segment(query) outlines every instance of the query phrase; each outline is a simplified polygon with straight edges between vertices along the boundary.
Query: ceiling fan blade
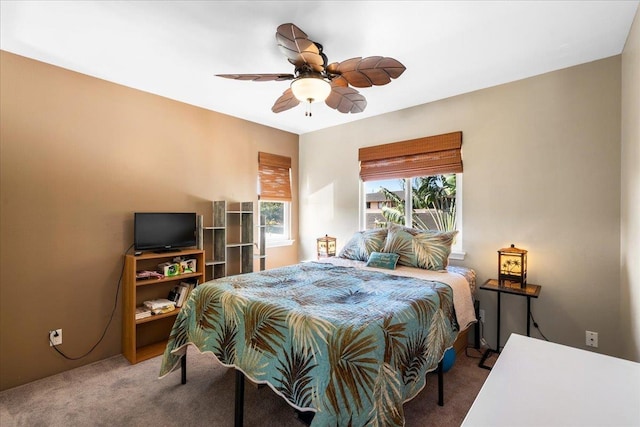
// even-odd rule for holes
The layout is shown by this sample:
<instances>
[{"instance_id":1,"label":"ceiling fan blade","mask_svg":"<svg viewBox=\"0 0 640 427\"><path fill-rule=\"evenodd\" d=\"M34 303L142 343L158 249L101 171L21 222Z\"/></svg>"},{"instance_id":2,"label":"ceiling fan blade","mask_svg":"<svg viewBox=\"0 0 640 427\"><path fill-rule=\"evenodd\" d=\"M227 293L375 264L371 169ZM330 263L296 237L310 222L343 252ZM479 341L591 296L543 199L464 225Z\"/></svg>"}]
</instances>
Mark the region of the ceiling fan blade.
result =
<instances>
[{"instance_id":1,"label":"ceiling fan blade","mask_svg":"<svg viewBox=\"0 0 640 427\"><path fill-rule=\"evenodd\" d=\"M407 69L401 63L393 58L377 56L364 58L358 57L347 60L340 63L332 63L327 66L327 73L341 75L352 86L361 88L366 87L386 85L393 79L397 78Z\"/></svg>"},{"instance_id":2,"label":"ceiling fan blade","mask_svg":"<svg viewBox=\"0 0 640 427\"><path fill-rule=\"evenodd\" d=\"M292 80L295 76L291 74L216 74L216 76L231 79L249 81L275 81Z\"/></svg>"},{"instance_id":3,"label":"ceiling fan blade","mask_svg":"<svg viewBox=\"0 0 640 427\"><path fill-rule=\"evenodd\" d=\"M353 88L334 85L332 81L332 90L329 96L325 101L326 105L343 113L357 113L362 112L365 110L367 103L365 97Z\"/></svg>"},{"instance_id":4,"label":"ceiling fan blade","mask_svg":"<svg viewBox=\"0 0 640 427\"><path fill-rule=\"evenodd\" d=\"M331 85L332 87L336 86L341 87L347 87L350 85L349 84L346 79L341 76L336 76L338 77L334 77L331 81Z\"/></svg>"},{"instance_id":5,"label":"ceiling fan blade","mask_svg":"<svg viewBox=\"0 0 640 427\"><path fill-rule=\"evenodd\" d=\"M277 99L272 108L273 113L277 113L282 112L297 106L300 102L294 95L291 89L289 88Z\"/></svg>"},{"instance_id":6,"label":"ceiling fan blade","mask_svg":"<svg viewBox=\"0 0 640 427\"><path fill-rule=\"evenodd\" d=\"M324 63L320 50L316 43L309 39L303 31L295 25L291 23L279 25L276 34L276 40L281 51L296 68L306 64L315 70L319 72L323 71Z\"/></svg>"}]
</instances>

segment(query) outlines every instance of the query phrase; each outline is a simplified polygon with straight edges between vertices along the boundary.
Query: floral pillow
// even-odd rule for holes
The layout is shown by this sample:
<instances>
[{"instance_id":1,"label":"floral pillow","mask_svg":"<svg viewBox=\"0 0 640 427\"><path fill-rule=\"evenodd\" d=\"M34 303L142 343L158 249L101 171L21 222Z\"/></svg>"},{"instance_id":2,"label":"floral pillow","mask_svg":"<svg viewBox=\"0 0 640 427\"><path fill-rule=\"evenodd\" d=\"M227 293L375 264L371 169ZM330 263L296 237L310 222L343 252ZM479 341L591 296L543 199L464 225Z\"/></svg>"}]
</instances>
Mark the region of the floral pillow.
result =
<instances>
[{"instance_id":1,"label":"floral pillow","mask_svg":"<svg viewBox=\"0 0 640 427\"><path fill-rule=\"evenodd\" d=\"M384 247L383 252L397 253L399 256L398 264L412 267L416 267L431 270L444 270L447 266L452 244L458 231L418 230L411 228L395 225L391 225L388 230L388 236Z\"/></svg>"},{"instance_id":2,"label":"floral pillow","mask_svg":"<svg viewBox=\"0 0 640 427\"><path fill-rule=\"evenodd\" d=\"M339 253L337 257L354 260L363 261L368 261L369 257L372 252L381 252L385 244L385 240L387 236L387 229L374 229L356 232Z\"/></svg>"}]
</instances>

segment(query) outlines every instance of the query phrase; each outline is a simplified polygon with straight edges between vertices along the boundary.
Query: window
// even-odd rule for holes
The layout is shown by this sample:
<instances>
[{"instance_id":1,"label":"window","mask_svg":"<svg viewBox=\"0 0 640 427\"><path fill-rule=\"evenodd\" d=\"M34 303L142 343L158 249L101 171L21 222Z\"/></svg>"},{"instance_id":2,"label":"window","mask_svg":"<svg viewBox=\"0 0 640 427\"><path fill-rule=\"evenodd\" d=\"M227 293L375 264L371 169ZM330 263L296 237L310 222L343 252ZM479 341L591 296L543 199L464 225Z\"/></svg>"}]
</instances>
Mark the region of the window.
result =
<instances>
[{"instance_id":1,"label":"window","mask_svg":"<svg viewBox=\"0 0 640 427\"><path fill-rule=\"evenodd\" d=\"M366 229L387 227L388 223L407 224L407 217L411 217L409 226L419 229L432 229L446 231L458 229L458 206L456 186L461 175L453 174L440 175L391 180L369 181L364 183L366 203L365 221ZM407 186L410 190L410 206L405 203Z\"/></svg>"},{"instance_id":2,"label":"window","mask_svg":"<svg viewBox=\"0 0 640 427\"><path fill-rule=\"evenodd\" d=\"M265 225L265 238L267 246L277 246L291 243L290 208L292 198L291 193L291 180L290 176L291 158L278 155L260 152L259 157L258 193L259 197L260 225Z\"/></svg>"},{"instance_id":3,"label":"window","mask_svg":"<svg viewBox=\"0 0 640 427\"><path fill-rule=\"evenodd\" d=\"M290 240L290 202L272 201L259 201L260 217L260 225L265 225L265 239L268 245L273 246L279 244L287 244Z\"/></svg>"},{"instance_id":4,"label":"window","mask_svg":"<svg viewBox=\"0 0 640 427\"><path fill-rule=\"evenodd\" d=\"M378 227L385 228L390 223L402 224L419 229L433 229L446 231L459 230L453 250L453 257L462 255L461 204L461 193L462 165L461 150L462 136L461 131L447 134L360 149L360 175L362 182L362 228L369 229Z\"/></svg>"}]
</instances>

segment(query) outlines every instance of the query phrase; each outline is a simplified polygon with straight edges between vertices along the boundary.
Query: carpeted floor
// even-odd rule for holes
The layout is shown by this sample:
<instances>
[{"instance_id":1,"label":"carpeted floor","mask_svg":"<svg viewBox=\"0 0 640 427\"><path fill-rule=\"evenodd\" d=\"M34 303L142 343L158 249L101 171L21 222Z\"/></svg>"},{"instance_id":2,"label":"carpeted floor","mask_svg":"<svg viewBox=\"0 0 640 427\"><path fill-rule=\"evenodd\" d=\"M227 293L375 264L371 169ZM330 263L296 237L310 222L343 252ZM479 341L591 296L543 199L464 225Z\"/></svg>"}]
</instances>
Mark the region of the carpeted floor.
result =
<instances>
[{"instance_id":1,"label":"carpeted floor","mask_svg":"<svg viewBox=\"0 0 640 427\"><path fill-rule=\"evenodd\" d=\"M124 357L118 356L11 389L0 393L0 423L1 427L25 426L233 426L234 394L235 375L233 369L227 369L218 364L211 355L200 354L191 348L188 353L187 384L181 386L179 369L160 381L157 377L161 361L159 357L131 366ZM437 377L429 373L427 387L413 400L405 404L406 426L459 426L477 395L489 372L478 367L477 350L468 349L469 356L459 354L454 365L445 375L445 407L437 406ZM297 419L293 409L267 387L258 388L248 384L245 388L245 426L303 427L302 422Z\"/></svg>"}]
</instances>

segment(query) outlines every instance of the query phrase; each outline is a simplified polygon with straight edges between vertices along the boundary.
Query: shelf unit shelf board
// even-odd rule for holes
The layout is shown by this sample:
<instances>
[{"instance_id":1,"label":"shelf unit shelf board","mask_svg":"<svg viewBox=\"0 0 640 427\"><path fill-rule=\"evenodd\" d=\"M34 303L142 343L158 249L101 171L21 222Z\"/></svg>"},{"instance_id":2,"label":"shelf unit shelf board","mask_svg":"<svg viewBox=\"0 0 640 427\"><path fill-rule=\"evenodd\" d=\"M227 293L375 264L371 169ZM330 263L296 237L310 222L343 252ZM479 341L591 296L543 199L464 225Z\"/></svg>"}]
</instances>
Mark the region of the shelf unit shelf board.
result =
<instances>
[{"instance_id":1,"label":"shelf unit shelf board","mask_svg":"<svg viewBox=\"0 0 640 427\"><path fill-rule=\"evenodd\" d=\"M164 353L168 340L164 340L159 342L140 347L136 349L136 358L134 363L138 363L152 358Z\"/></svg>"},{"instance_id":2,"label":"shelf unit shelf board","mask_svg":"<svg viewBox=\"0 0 640 427\"><path fill-rule=\"evenodd\" d=\"M205 262L205 265L209 266L220 265L226 264L226 261L219 261L209 260Z\"/></svg>"},{"instance_id":3,"label":"shelf unit shelf board","mask_svg":"<svg viewBox=\"0 0 640 427\"><path fill-rule=\"evenodd\" d=\"M138 325L154 321L173 316L177 316L180 310L180 308L176 308L170 312L156 315L151 315L151 316L140 319L136 319L136 325Z\"/></svg>"},{"instance_id":4,"label":"shelf unit shelf board","mask_svg":"<svg viewBox=\"0 0 640 427\"><path fill-rule=\"evenodd\" d=\"M255 244L253 243L230 243L225 246L228 248L245 247L252 246Z\"/></svg>"},{"instance_id":5,"label":"shelf unit shelf board","mask_svg":"<svg viewBox=\"0 0 640 427\"><path fill-rule=\"evenodd\" d=\"M166 283L174 281L185 280L191 278L199 277L202 275L199 273L187 273L174 276L166 276L163 278L152 279L154 278L140 280L136 280L136 286L154 285L157 284Z\"/></svg>"}]
</instances>

